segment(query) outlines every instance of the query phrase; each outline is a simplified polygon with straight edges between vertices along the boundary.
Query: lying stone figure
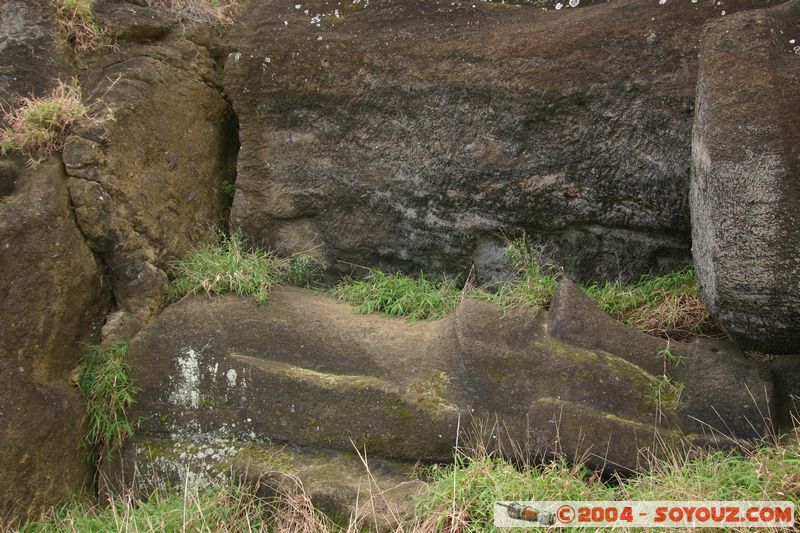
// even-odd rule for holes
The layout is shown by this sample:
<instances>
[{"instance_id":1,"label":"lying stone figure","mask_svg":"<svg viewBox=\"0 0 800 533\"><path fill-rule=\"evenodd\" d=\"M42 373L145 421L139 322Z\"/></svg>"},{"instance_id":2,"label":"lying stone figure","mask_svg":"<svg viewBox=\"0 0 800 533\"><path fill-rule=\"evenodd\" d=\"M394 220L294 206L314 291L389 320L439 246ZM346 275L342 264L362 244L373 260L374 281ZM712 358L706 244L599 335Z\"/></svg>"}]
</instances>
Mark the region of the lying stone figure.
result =
<instances>
[{"instance_id":1,"label":"lying stone figure","mask_svg":"<svg viewBox=\"0 0 800 533\"><path fill-rule=\"evenodd\" d=\"M549 311L502 308L489 303L466 298L447 319L411 323L399 318L358 315L351 307L304 289L275 289L264 306L239 296L187 297L164 312L131 342L129 352L133 380L139 388L135 417L142 417L138 433L125 451L129 466L144 461L142 442L198 442L213 436L239 442L268 442L352 452L354 447L372 456L413 461L451 461L455 444L477 425L484 427L487 445L536 456L559 451L602 469L635 469L643 451L658 452L685 441L719 448L763 437L771 431L766 417L775 412L775 391L765 367L722 342L704 339L684 344L651 337L619 323L599 310L572 282L563 281ZM217 452L212 447L204 454L215 461L235 454L230 448Z\"/></svg>"}]
</instances>

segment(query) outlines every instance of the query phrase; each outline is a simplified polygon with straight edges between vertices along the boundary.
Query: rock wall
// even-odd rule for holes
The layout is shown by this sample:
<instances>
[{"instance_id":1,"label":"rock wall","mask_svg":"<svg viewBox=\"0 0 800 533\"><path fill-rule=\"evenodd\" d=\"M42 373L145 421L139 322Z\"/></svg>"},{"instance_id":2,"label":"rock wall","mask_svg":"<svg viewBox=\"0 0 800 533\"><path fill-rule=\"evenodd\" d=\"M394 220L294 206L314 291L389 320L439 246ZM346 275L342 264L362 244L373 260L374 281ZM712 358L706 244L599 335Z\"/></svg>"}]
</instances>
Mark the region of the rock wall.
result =
<instances>
[{"instance_id":1,"label":"rock wall","mask_svg":"<svg viewBox=\"0 0 800 533\"><path fill-rule=\"evenodd\" d=\"M45 96L59 82L77 75L94 118L75 127L64 151L32 169L12 154L0 161L0 314L5 329L0 339L0 366L3 386L0 395L0 473L0 522L31 517L71 494L91 486L91 471L81 447L83 410L77 390L70 382L71 374L88 345L99 342L103 318L114 305L129 316L112 323L115 336L131 336L160 306L168 261L187 252L213 223L225 223L228 201L221 187L223 180L235 180L236 122L221 90L219 58L224 57L213 32L203 27L182 27L165 15L131 2L94 2L97 21L117 39L114 48L104 47L85 57L74 57L60 29L53 1L2 2L0 12L0 90L10 106L18 96Z\"/></svg>"},{"instance_id":2,"label":"rock wall","mask_svg":"<svg viewBox=\"0 0 800 533\"><path fill-rule=\"evenodd\" d=\"M566 266L567 273L575 279L635 278L647 270L670 271L690 263L688 192L691 135L698 44L703 23L722 14L716 3L617 1L560 10L482 2L375 1L336 7L321 1L260 0L251 2L229 38L233 50L225 66L225 84L239 116L242 148L231 222L265 246L293 250L317 246L335 270L348 272L350 263L410 271L466 273L474 263L483 279L504 265L498 233L524 231L548 245L549 258ZM724 8L727 14L765 2L727 1Z\"/></svg>"},{"instance_id":3,"label":"rock wall","mask_svg":"<svg viewBox=\"0 0 800 533\"><path fill-rule=\"evenodd\" d=\"M90 482L89 467L79 446L83 431L83 410L77 390L70 384L70 375L85 347L97 338L103 317L110 304L110 290L102 275L102 270L77 228L70 207L63 167L59 158L52 158L35 169L26 169L21 160L0 161L0 177L5 189L0 200L0 319L4 327L0 339L0 366L2 378L0 389L0 460L0 523L8 517L26 517L57 503L71 492L79 491Z\"/></svg>"},{"instance_id":4,"label":"rock wall","mask_svg":"<svg viewBox=\"0 0 800 533\"><path fill-rule=\"evenodd\" d=\"M70 384L70 374L85 347L96 339L110 303L110 291L102 275L102 267L86 244L78 228L71 209L64 170L60 158L54 156L35 168L28 168L23 159L11 156L0 160L0 321L0 443L0 524L32 516L91 482L89 467L78 444L82 434L83 411L77 390ZM51 2L45 0L25 2L2 2L0 8L0 95L9 104L22 95L45 96L58 82L69 77L71 56L59 33Z\"/></svg>"},{"instance_id":5,"label":"rock wall","mask_svg":"<svg viewBox=\"0 0 800 533\"><path fill-rule=\"evenodd\" d=\"M125 2L96 2L95 9L97 20L118 38L116 49L106 49L86 58L86 69L81 71L81 83L90 99L100 99L114 117L85 128L71 138L64 151L70 192L79 224L91 247L105 260L118 306L142 322L157 312L162 304L162 293L166 284L169 261L182 256L206 237L211 224L224 224L227 214L227 200L222 183L234 180L237 144L236 123L220 87L221 69L214 58L218 52L213 31L206 28L182 28L161 11Z\"/></svg>"},{"instance_id":6,"label":"rock wall","mask_svg":"<svg viewBox=\"0 0 800 533\"><path fill-rule=\"evenodd\" d=\"M796 213L800 201L800 112L800 3L795 0L771 9L750 11L715 21L708 25L704 35L693 142L693 174L691 188L693 251L702 300L730 336L744 348L771 353L800 353L800 263L797 252L800 241L800 219Z\"/></svg>"}]
</instances>

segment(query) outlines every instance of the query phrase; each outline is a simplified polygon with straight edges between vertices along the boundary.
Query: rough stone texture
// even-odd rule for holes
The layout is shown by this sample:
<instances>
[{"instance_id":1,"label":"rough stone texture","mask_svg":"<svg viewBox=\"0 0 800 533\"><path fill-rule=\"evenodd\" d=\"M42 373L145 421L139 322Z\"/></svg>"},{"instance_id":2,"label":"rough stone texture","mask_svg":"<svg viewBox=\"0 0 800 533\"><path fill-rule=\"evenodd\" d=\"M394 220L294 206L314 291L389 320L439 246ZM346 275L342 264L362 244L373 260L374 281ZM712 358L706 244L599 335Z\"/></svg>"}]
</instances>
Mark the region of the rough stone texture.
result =
<instances>
[{"instance_id":1,"label":"rough stone texture","mask_svg":"<svg viewBox=\"0 0 800 533\"><path fill-rule=\"evenodd\" d=\"M0 390L0 470L0 522L30 516L84 486L88 469L78 445L81 434L82 409L77 391L70 386L69 377L85 347L95 339L109 303L109 289L101 275L101 269L78 231L70 207L65 175L60 159L53 157L34 169L26 169L22 161L9 159L0 161L0 181L3 185L0 203L0 315L3 331L0 337L0 363L2 379Z\"/></svg>"},{"instance_id":2,"label":"rough stone texture","mask_svg":"<svg viewBox=\"0 0 800 533\"><path fill-rule=\"evenodd\" d=\"M572 278L635 278L646 270L669 271L690 262L688 191L692 118L700 31L705 20L720 16L722 8L712 2L652 2L617 0L574 9L544 10L534 5L512 6L486 2L372 1L335 7L320 0L305 1L300 10L289 0L251 1L229 39L233 48L225 66L225 83L240 121L241 154L231 222L265 246L294 250L317 245L334 270L348 270L350 264L465 274L473 263L493 277L493 257L500 261L498 232L525 232L549 245L548 259L563 263ZM726 13L776 1L725 1Z\"/></svg>"},{"instance_id":3,"label":"rough stone texture","mask_svg":"<svg viewBox=\"0 0 800 533\"><path fill-rule=\"evenodd\" d=\"M316 508L342 525L357 524L356 529L364 528L373 531L397 531L398 524L409 523L413 520L415 499L424 495L425 482L409 477L416 465L409 462L400 462L329 451L312 453L283 448L277 456L264 454L261 447L251 447L236 454L233 464L235 473L259 487L261 493L266 497L297 493L299 489L297 479L301 482L303 491L308 495Z\"/></svg>"},{"instance_id":4,"label":"rough stone texture","mask_svg":"<svg viewBox=\"0 0 800 533\"><path fill-rule=\"evenodd\" d=\"M160 308L169 261L186 253L205 236L209 226L226 218L226 199L221 187L224 180L234 180L237 142L235 120L220 89L221 70L213 57L219 52L209 44L196 45L172 23L169 29L162 13L124 2L97 2L97 19L121 39L116 50L105 49L87 58L87 70L81 73L81 82L90 100L100 98L113 114L113 120L104 120L70 138L63 155L69 177L69 189L79 224L91 247L103 258L107 266L118 306L142 322ZM123 40L129 36L142 43Z\"/></svg>"},{"instance_id":5,"label":"rough stone texture","mask_svg":"<svg viewBox=\"0 0 800 533\"><path fill-rule=\"evenodd\" d=\"M688 343L670 342L644 334L617 321L602 311L572 281L566 280L560 283L551 305L548 333L566 343L587 349L610 351L654 374L666 373L687 388L680 410L686 417L684 429L698 433L725 434L729 427L735 427L734 433L747 432L746 428L752 424L754 431L768 433L769 416L776 422L789 418L792 406L781 403L800 393L800 381L793 387L786 387L776 396L771 365L757 365L743 356L742 352L729 343L714 339L696 339ZM753 408L764 409L777 396L782 399L771 405L769 412L761 410L759 416L754 416ZM675 363L671 363L664 352L668 348Z\"/></svg>"},{"instance_id":6,"label":"rough stone texture","mask_svg":"<svg viewBox=\"0 0 800 533\"><path fill-rule=\"evenodd\" d=\"M402 319L356 315L352 308L306 290L286 288L274 291L264 307L239 296L189 297L170 307L134 338L128 352L136 384L141 388L133 417L144 416L138 438L183 439L220 435L256 441L274 441L346 451L365 446L369 455L399 459L437 461L450 460L458 428L490 427L487 443L512 441L532 454L549 454L555 445L571 457L588 456L590 464L613 469L635 468L641 450L652 445L655 430L669 443L682 432L695 443L723 446L732 439L758 438L768 432L761 414L774 411L774 391L767 372L723 344L672 344L672 352L685 362L673 369L659 353L667 341L647 344L632 334L628 346L612 353L563 342L548 333L557 323L545 311L508 310L475 300L465 300L448 319L410 324ZM579 315L597 313L596 307L573 298L561 305L585 324L592 323ZM588 335L600 338L606 332L605 324L597 323ZM665 383L664 373L685 386L683 392ZM559 433L559 419L566 424Z\"/></svg>"},{"instance_id":7,"label":"rough stone texture","mask_svg":"<svg viewBox=\"0 0 800 533\"><path fill-rule=\"evenodd\" d=\"M743 13L710 23L704 34L693 141L693 176L691 186L693 250L702 300L733 340L744 348L771 353L800 353L800 220L797 209L800 204L800 113L800 10L800 2L794 0L778 7Z\"/></svg>"},{"instance_id":8,"label":"rough stone texture","mask_svg":"<svg viewBox=\"0 0 800 533\"><path fill-rule=\"evenodd\" d=\"M66 81L70 73L70 49L61 37L51 0L7 0L0 3L0 84L0 100L11 104L15 95L45 95L56 85L58 78Z\"/></svg>"},{"instance_id":9,"label":"rough stone texture","mask_svg":"<svg viewBox=\"0 0 800 533\"><path fill-rule=\"evenodd\" d=\"M371 457L364 458L367 466L357 454L325 450L310 450L268 442L256 443L220 438L198 440L150 439L137 437L125 445L122 451L105 463L102 476L101 499L121 490L130 489L139 494L149 494L153 489L169 487L184 487L187 482L194 487L202 487L212 482L233 478L251 487L257 495L269 501L286 496L297 498L301 491L309 497L315 508L342 525L357 523L371 531L395 531L398 521L413 519L414 498L421 495L426 484L410 476L416 464Z\"/></svg>"},{"instance_id":10,"label":"rough stone texture","mask_svg":"<svg viewBox=\"0 0 800 533\"><path fill-rule=\"evenodd\" d=\"M102 277L102 270L77 228L70 206L63 166L58 156L44 161L37 169L26 168L22 160L12 156L0 159L0 341L0 527L35 515L71 493L81 490L88 481L88 467L78 446L82 431L82 409L78 393L69 382L70 374L85 346L95 340L108 305L110 292ZM61 37L54 13L54 4L48 0L0 1L0 100L6 105L14 105L18 96L45 96L61 80L69 80L71 52Z\"/></svg>"}]
</instances>

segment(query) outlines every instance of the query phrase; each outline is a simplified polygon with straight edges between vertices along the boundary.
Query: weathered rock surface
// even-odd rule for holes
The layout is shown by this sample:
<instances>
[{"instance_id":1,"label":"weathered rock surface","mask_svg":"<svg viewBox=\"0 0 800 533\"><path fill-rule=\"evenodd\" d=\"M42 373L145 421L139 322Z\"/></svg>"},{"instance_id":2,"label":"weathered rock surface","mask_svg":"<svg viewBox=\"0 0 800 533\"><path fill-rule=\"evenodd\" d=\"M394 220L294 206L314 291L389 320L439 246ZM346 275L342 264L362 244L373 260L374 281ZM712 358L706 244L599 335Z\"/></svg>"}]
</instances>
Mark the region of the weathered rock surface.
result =
<instances>
[{"instance_id":1,"label":"weathered rock surface","mask_svg":"<svg viewBox=\"0 0 800 533\"><path fill-rule=\"evenodd\" d=\"M221 184L226 180L234 181L237 142L235 120L220 89L221 70L214 58L219 52L207 41L202 46L188 39L175 23L156 10L124 2L97 2L95 8L98 21L120 40L115 50L104 49L86 59L87 69L81 74L81 83L90 99L99 99L113 114L113 120L103 120L71 137L63 153L69 177L69 189L79 225L91 246L106 262L118 305L138 320L145 320L160 308L169 260L183 255L205 236L209 226L225 220L227 202Z\"/></svg>"},{"instance_id":2,"label":"weathered rock surface","mask_svg":"<svg viewBox=\"0 0 800 533\"><path fill-rule=\"evenodd\" d=\"M0 159L0 321L3 325L0 337L0 470L0 530L8 523L31 517L83 487L91 478L79 446L83 414L78 393L70 384L69 376L85 346L95 339L110 301L110 292L102 277L102 269L83 239L71 210L61 158L53 157L32 170L22 160L11 156ZM69 80L71 52L60 34L54 11L54 3L46 0L0 2L0 98L6 106L15 104L17 96L46 96L59 82Z\"/></svg>"},{"instance_id":3,"label":"weathered rock surface","mask_svg":"<svg viewBox=\"0 0 800 533\"><path fill-rule=\"evenodd\" d=\"M672 270L690 262L688 191L692 119L700 32L704 21L721 15L722 8L711 2L650 2L618 0L572 9L544 10L534 5L513 6L483 2L375 1L336 7L320 0L305 2L299 10L289 0L263 0L250 2L229 40L234 48L225 66L225 83L240 121L241 152L231 222L266 246L294 250L317 245L334 269L347 270L350 263L456 274L478 265L478 277L492 277L503 259L497 234L522 230L550 245L548 258L562 264L572 278L634 278L648 270ZM740 9L778 2L725 1L726 17Z\"/></svg>"},{"instance_id":4,"label":"weathered rock surface","mask_svg":"<svg viewBox=\"0 0 800 533\"><path fill-rule=\"evenodd\" d=\"M70 60L71 52L65 40L61 38L53 3L48 0L28 0L24 1L5 1L0 4L0 85L2 92L0 97L8 104L12 103L15 96L26 95L44 96L57 84L58 78L66 82L71 70Z\"/></svg>"},{"instance_id":5,"label":"weathered rock surface","mask_svg":"<svg viewBox=\"0 0 800 533\"><path fill-rule=\"evenodd\" d=\"M724 446L737 439L757 438L769 432L762 415L775 410L774 390L767 372L723 343L671 344L672 363L661 352L667 341L631 336L626 345L612 353L594 347L584 348L580 339L565 343L549 332L562 329L565 311L593 329L587 336L601 337L614 320L593 324L584 317L598 313L592 302L581 302L574 285L565 284L560 291L557 312L506 310L478 300L465 300L448 319L410 324L401 319L358 315L349 307L306 290L286 288L274 291L264 307L239 296L189 297L170 307L130 342L129 355L134 380L141 390L133 417L143 417L138 439L206 438L212 435L348 451L366 446L368 455L407 460L447 461L451 458L459 429L489 426L488 442L503 447L510 441L533 454L548 454L556 447L574 458L587 453L591 464L616 469L634 468L642 450L652 447L656 431L666 442L676 442L681 434L701 445Z\"/></svg>"},{"instance_id":6,"label":"weathered rock surface","mask_svg":"<svg viewBox=\"0 0 800 533\"><path fill-rule=\"evenodd\" d=\"M257 495L269 501L286 496L296 498L302 493L309 497L313 507L343 525L358 523L372 531L395 531L398 521L413 519L414 499L422 494L425 483L410 476L416 465L412 463L365 457L366 464L356 454L326 450L316 451L267 442L256 443L220 438L197 440L150 439L136 438L125 447L123 454L106 463L102 477L105 483L101 490L103 496L127 488L146 495L156 488L183 487L187 481L197 487L232 476L254 489Z\"/></svg>"},{"instance_id":7,"label":"weathered rock surface","mask_svg":"<svg viewBox=\"0 0 800 533\"><path fill-rule=\"evenodd\" d=\"M800 246L800 219L797 208L800 203L800 112L800 2L793 0L775 8L751 11L724 18L709 24L704 34L693 141L693 174L691 188L693 251L702 300L733 340L746 349L775 353L800 353L800 262L797 251Z\"/></svg>"},{"instance_id":8,"label":"weathered rock surface","mask_svg":"<svg viewBox=\"0 0 800 533\"><path fill-rule=\"evenodd\" d=\"M77 391L70 385L69 376L85 347L95 339L110 301L110 292L101 274L101 269L77 228L70 207L63 167L59 159L51 158L35 169L26 169L22 161L7 159L0 162L0 181L3 185L0 207L0 319L4 327L0 338L0 364L3 379L0 389L0 489L0 521L30 516L85 486L88 469L79 446L83 413Z\"/></svg>"}]
</instances>

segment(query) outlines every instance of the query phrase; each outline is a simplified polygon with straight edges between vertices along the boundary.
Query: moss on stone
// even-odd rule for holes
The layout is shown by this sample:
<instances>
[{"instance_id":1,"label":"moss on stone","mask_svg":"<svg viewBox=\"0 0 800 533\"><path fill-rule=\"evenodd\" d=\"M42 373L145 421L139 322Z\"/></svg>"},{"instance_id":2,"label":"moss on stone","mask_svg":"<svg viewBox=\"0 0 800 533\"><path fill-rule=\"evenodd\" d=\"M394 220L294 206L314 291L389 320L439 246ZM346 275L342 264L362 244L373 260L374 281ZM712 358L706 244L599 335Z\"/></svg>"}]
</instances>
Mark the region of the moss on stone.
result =
<instances>
[{"instance_id":1,"label":"moss on stone","mask_svg":"<svg viewBox=\"0 0 800 533\"><path fill-rule=\"evenodd\" d=\"M336 374L316 371L291 365L285 365L282 372L289 377L315 384L324 388L337 388L344 387L358 389L373 386L380 386L385 383L378 378L372 376L358 375Z\"/></svg>"}]
</instances>

